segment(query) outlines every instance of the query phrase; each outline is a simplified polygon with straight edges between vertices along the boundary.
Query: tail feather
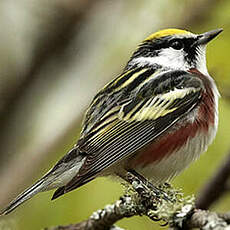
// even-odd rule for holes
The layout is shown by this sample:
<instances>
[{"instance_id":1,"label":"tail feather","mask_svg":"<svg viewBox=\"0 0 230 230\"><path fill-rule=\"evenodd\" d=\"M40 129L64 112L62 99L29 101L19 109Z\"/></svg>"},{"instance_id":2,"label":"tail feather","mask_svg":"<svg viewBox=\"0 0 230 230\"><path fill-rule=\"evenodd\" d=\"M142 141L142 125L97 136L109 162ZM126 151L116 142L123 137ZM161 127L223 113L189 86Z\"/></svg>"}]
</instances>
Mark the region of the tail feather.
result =
<instances>
[{"instance_id":1,"label":"tail feather","mask_svg":"<svg viewBox=\"0 0 230 230\"><path fill-rule=\"evenodd\" d=\"M54 193L51 199L52 200L53 200L71 191L80 187L94 179L96 178L94 177L90 177L92 178L88 178L87 181L84 177L84 180L75 181L77 180L74 177L75 185L75 186L70 189L68 189L68 184L64 186L58 188Z\"/></svg>"},{"instance_id":2,"label":"tail feather","mask_svg":"<svg viewBox=\"0 0 230 230\"><path fill-rule=\"evenodd\" d=\"M35 195L41 191L42 191L43 186L42 185L44 181L43 177L41 180L40 180L32 186L23 192L12 201L5 209L0 212L0 216L2 215L6 215L13 211L13 210L26 201L31 198Z\"/></svg>"},{"instance_id":3,"label":"tail feather","mask_svg":"<svg viewBox=\"0 0 230 230\"><path fill-rule=\"evenodd\" d=\"M51 199L52 200L56 199L57 198L65 193L65 187L64 186L59 188L54 192L54 193Z\"/></svg>"},{"instance_id":4,"label":"tail feather","mask_svg":"<svg viewBox=\"0 0 230 230\"><path fill-rule=\"evenodd\" d=\"M12 201L5 209L0 212L0 216L5 215L11 212L15 209L20 205L31 198L35 195L40 192L51 190L57 188L59 188L55 193L52 199L54 199L63 194L66 192L64 186L70 182L75 175L76 175L83 164L85 159L84 155L79 154L78 149L75 148L71 150L59 161L57 163L50 171L33 185L29 188L23 192Z\"/></svg>"}]
</instances>

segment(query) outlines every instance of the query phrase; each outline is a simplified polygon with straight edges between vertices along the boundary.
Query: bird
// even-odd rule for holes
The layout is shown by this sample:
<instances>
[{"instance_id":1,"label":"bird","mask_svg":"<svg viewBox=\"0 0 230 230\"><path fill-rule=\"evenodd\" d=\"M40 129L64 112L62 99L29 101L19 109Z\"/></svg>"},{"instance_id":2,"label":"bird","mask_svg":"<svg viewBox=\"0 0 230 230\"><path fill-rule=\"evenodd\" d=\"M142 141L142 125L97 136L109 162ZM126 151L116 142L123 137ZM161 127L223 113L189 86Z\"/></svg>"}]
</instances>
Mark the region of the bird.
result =
<instances>
[{"instance_id":1,"label":"bird","mask_svg":"<svg viewBox=\"0 0 230 230\"><path fill-rule=\"evenodd\" d=\"M150 181L154 186L171 180L186 168L204 152L205 152L216 136L218 124L218 105L219 93L213 78L209 75L206 64L206 47L208 43L221 33L223 29L216 29L200 34L196 34L183 29L168 28L158 31L150 35L137 46L120 75L104 86L94 97L85 114L79 139L70 151L59 160L44 176L14 199L0 214L5 215L11 212L21 204L40 192L56 189L53 195L52 199L78 188L100 176L114 176L124 179L127 172Z\"/></svg>"}]
</instances>

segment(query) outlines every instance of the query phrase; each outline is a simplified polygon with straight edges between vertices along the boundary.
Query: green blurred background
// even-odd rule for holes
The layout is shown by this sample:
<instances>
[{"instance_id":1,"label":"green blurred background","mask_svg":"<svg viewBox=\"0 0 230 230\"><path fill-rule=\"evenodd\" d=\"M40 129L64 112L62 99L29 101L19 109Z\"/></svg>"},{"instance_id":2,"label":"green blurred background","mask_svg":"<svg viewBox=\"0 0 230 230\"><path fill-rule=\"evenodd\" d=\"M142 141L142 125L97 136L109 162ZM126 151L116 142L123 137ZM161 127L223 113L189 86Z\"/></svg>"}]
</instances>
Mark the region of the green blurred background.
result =
<instances>
[{"instance_id":1,"label":"green blurred background","mask_svg":"<svg viewBox=\"0 0 230 230\"><path fill-rule=\"evenodd\" d=\"M9 0L0 2L0 26L1 30L0 49L0 178L1 185L0 192L0 208L4 207L7 203L26 187L30 185L51 167L57 160L61 158L75 142L79 134L83 114L90 101L99 88L120 73L136 45L148 35L160 29L174 27L190 30L195 33L199 33L218 28L223 28L224 32L209 45L207 52L207 63L210 74L214 77L222 94L219 110L220 114L219 129L216 140L203 156L172 183L178 188L182 188L186 195L197 194L219 165L230 148L230 80L229 75L230 69L229 60L230 44L230 1L226 0L125 0L52 0L48 1L42 0ZM119 198L123 191L120 184L109 179L99 178L77 190L51 202L52 192L42 193L20 207L7 217L0 217L0 229L41 229L48 226L64 225L78 222L87 218L94 211ZM119 226L129 230L150 229L165 229L143 217L135 217L118 222ZM226 195L216 204L211 209L219 211L229 211L230 198Z\"/></svg>"}]
</instances>

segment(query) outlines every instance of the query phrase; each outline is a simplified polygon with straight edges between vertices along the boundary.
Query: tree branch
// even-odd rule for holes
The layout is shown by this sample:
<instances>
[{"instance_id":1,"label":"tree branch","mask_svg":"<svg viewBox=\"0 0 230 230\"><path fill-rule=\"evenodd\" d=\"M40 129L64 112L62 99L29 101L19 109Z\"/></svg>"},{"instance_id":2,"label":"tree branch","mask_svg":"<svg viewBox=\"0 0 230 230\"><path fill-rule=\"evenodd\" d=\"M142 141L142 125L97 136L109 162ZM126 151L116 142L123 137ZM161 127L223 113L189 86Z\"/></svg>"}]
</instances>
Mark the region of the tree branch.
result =
<instances>
[{"instance_id":1,"label":"tree branch","mask_svg":"<svg viewBox=\"0 0 230 230\"><path fill-rule=\"evenodd\" d=\"M122 196L118 201L111 205L107 205L104 209L99 210L95 212L86 220L77 224L65 226L60 226L52 228L48 228L45 230L79 230L83 229L88 230L94 230L92 229L102 230L107 229L112 230L116 230L121 229L114 226L112 225L116 222L126 217L130 217L136 215L138 215L138 211L141 214L140 210L138 210L138 208L134 206L133 202L130 197L126 196Z\"/></svg>"},{"instance_id":2,"label":"tree branch","mask_svg":"<svg viewBox=\"0 0 230 230\"><path fill-rule=\"evenodd\" d=\"M162 219L162 216L159 217L155 209L151 211L149 210L149 206L146 206L146 202L143 202L142 198L139 200L130 195L127 195L122 197L112 205L107 205L104 209L94 212L88 219L77 224L47 228L44 230L122 230L122 229L113 225L115 223L121 219L134 216L141 215L147 215L150 219L154 221L158 221ZM185 204L181 209L171 213L171 216L163 217L165 218L164 222L167 219L171 230L186 229L190 229L197 228L205 230L225 230L230 229L230 213L219 214L214 212L210 212L205 210L193 209L193 206L190 204ZM152 213L156 214L151 216Z\"/></svg>"},{"instance_id":3,"label":"tree branch","mask_svg":"<svg viewBox=\"0 0 230 230\"><path fill-rule=\"evenodd\" d=\"M87 221L83 221L83 222L76 224L65 226L60 226L43 229L46 230L80 230L87 229L86 226ZM116 226L112 226L112 227L107 228L107 230L123 230L123 229Z\"/></svg>"},{"instance_id":4,"label":"tree branch","mask_svg":"<svg viewBox=\"0 0 230 230\"><path fill-rule=\"evenodd\" d=\"M129 172L126 176L125 180L132 186L131 188L126 186L126 194L113 204L108 205L103 209L95 212L86 220L79 223L65 226L60 226L44 229L47 230L122 230L114 225L116 222L124 218L135 216L140 216L144 215L154 221L161 221L165 224L169 224L171 230L199 228L205 230L225 230L230 229L230 213L226 213L220 214L194 208L194 198L188 197L184 198L179 190L176 190L167 184L164 185L157 188L152 188L147 181L143 181L137 176ZM203 204L210 204L219 197L229 175L230 159L230 153L222 166L204 190L196 205L200 206ZM213 192L213 189L217 190L217 194ZM156 193L156 189L161 193Z\"/></svg>"},{"instance_id":5,"label":"tree branch","mask_svg":"<svg viewBox=\"0 0 230 230\"><path fill-rule=\"evenodd\" d=\"M126 180L131 184L131 188L126 186L126 194L113 204L112 205L108 205L103 209L95 212L86 220L75 225L61 226L50 228L46 228L46 230L99 230L118 229L112 225L121 219L136 216L140 216L144 215L154 221L161 221L166 225L174 216L174 212L178 213L184 205L186 208L182 210L192 211L193 207L192 203L194 199L191 199L191 197L184 199L181 195L181 191L175 190L170 186L166 184L158 188L157 189L158 194L156 194L156 187L153 191L150 187L149 184L145 184L141 179L131 173L127 173ZM167 192L167 201L164 197Z\"/></svg>"},{"instance_id":6,"label":"tree branch","mask_svg":"<svg viewBox=\"0 0 230 230\"><path fill-rule=\"evenodd\" d=\"M225 230L230 229L230 225L228 225L230 220L230 216L225 214L218 214L214 212L210 212L205 210L196 209L191 213L187 213L184 218L180 218L181 214L182 213L180 213L176 215L173 223L172 224L173 226L169 229L171 230L186 229L191 229L198 228L204 230Z\"/></svg>"}]
</instances>

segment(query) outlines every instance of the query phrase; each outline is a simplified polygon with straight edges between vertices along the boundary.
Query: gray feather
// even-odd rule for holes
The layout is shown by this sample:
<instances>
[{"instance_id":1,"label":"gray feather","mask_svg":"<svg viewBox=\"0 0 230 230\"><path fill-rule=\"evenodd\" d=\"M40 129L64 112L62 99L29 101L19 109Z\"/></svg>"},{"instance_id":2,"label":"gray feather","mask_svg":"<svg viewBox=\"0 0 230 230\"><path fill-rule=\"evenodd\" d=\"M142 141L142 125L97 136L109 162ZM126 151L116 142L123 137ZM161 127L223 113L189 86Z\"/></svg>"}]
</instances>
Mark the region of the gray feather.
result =
<instances>
[{"instance_id":1,"label":"gray feather","mask_svg":"<svg viewBox=\"0 0 230 230\"><path fill-rule=\"evenodd\" d=\"M5 215L11 212L20 205L31 198L37 194L37 193L54 189L59 188L67 184L78 172L80 168L84 162L85 157L84 156L79 154L77 149L75 148L70 151L59 161L57 163L50 171L33 185L27 189L14 199L4 210L0 212L0 215Z\"/></svg>"}]
</instances>

